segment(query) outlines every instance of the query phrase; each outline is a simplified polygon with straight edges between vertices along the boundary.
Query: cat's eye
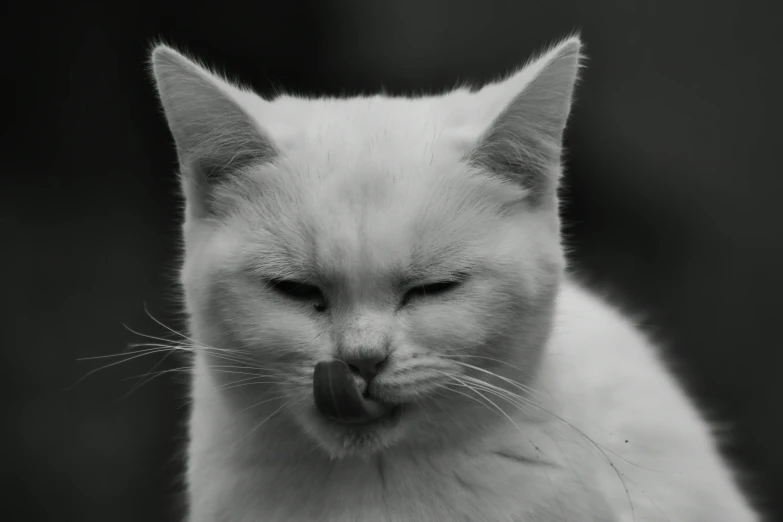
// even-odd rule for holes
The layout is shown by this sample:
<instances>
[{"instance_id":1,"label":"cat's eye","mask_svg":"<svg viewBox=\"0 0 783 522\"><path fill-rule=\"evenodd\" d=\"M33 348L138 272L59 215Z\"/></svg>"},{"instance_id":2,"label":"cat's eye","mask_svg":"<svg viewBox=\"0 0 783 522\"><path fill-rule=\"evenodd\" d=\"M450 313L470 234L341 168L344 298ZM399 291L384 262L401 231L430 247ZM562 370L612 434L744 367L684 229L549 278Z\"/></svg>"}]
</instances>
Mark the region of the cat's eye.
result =
<instances>
[{"instance_id":1,"label":"cat's eye","mask_svg":"<svg viewBox=\"0 0 783 522\"><path fill-rule=\"evenodd\" d=\"M463 283L461 280L446 280L444 281L440 281L418 285L411 288L404 294L402 301L403 306L406 304L412 299L420 297L434 297L443 295L454 290Z\"/></svg>"},{"instance_id":2,"label":"cat's eye","mask_svg":"<svg viewBox=\"0 0 783 522\"><path fill-rule=\"evenodd\" d=\"M302 282L293 280L270 280L269 285L271 289L281 295L290 299L302 302L312 302L316 311L321 312L325 311L326 307L326 301L320 289L316 286Z\"/></svg>"}]
</instances>

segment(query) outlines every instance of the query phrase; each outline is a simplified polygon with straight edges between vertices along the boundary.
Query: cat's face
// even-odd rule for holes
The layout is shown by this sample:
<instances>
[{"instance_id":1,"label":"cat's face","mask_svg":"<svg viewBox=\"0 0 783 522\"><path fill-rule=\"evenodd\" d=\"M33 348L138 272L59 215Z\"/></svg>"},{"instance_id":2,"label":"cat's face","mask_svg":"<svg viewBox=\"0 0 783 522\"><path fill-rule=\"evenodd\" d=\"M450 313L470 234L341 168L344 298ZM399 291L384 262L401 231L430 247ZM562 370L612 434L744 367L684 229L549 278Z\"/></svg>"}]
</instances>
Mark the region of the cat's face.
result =
<instances>
[{"instance_id":1,"label":"cat's face","mask_svg":"<svg viewBox=\"0 0 783 522\"><path fill-rule=\"evenodd\" d=\"M560 144L542 135L519 132L528 150L512 144L513 151L504 150L517 114L507 115L520 100L489 88L474 94L461 91L450 96L423 99L281 100L270 103L250 98L187 64L167 87L165 75L185 59L165 49L157 58L156 74L183 165L188 211L185 228L186 254L182 277L195 338L220 351L207 354L217 382L241 404L267 404L259 409L243 408L236 413L260 420L271 414L288 417L331 455L367 454L396 445L440 443L481 431L501 419L490 402L508 406L491 391L508 378L523 386L534 378L538 360L550 330L555 295L563 267L555 197ZM388 414L366 422L344 423L325 416L315 405L313 375L316 364L337 359L353 360L367 356L382 361L370 382L356 377L366 396L387 406ZM201 155L187 133L204 136L204 125L218 126L239 117L230 127L241 147L223 152L213 136ZM193 99L193 89L214 87L214 93L195 93L202 98L188 132L187 101L168 99L189 74L202 75L184 92ZM258 377L256 386L230 386L240 378L220 370L228 364L220 353L239 354ZM224 169L228 158L249 157L232 169ZM216 107L204 109L203 100L223 97ZM555 66L565 44L548 57ZM210 114L210 109L225 120L217 125ZM263 145L247 147L247 140L257 138ZM514 170L525 169L516 180ZM532 150L539 139L541 151Z\"/></svg>"},{"instance_id":2,"label":"cat's face","mask_svg":"<svg viewBox=\"0 0 783 522\"><path fill-rule=\"evenodd\" d=\"M331 176L293 174L289 165L261 170L259 177L285 179L280 185L261 183L271 192L259 191L215 225L201 226L184 274L185 287L200 325L210 331L210 344L249 354L266 373L274 373L283 384L260 388L253 391L285 396L291 403L287 410L312 435L334 454L386 445L415 430L419 438L449 428L450 418L460 424L482 418L463 413L477 406L460 381L467 374L484 379L462 362L508 375L504 362L525 369L510 376L524 384L534 372L536 360L548 331L553 294L562 266L557 233L546 218L511 202L502 185L491 179L472 179L460 169L438 171L428 168L399 174L397 181L379 165L347 166ZM370 395L403 407L396 422L347 427L327 420L314 408L312 373L317 362L364 351L383 352L388 358L368 389ZM298 289L288 282L306 283Z\"/></svg>"}]
</instances>

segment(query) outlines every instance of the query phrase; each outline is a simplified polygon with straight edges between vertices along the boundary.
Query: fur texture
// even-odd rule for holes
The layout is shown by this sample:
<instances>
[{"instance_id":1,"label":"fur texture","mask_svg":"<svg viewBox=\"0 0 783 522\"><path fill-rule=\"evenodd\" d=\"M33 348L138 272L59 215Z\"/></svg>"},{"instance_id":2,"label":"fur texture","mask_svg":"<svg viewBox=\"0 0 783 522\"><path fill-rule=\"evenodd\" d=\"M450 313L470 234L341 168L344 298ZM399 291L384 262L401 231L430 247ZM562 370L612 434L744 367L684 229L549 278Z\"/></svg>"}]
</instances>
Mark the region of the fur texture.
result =
<instances>
[{"instance_id":1,"label":"fur texture","mask_svg":"<svg viewBox=\"0 0 783 522\"><path fill-rule=\"evenodd\" d=\"M558 212L561 145L580 61L580 41L573 36L550 49L509 77L474 91L458 89L436 97L313 99L284 96L268 101L232 84L164 45L151 53L154 76L179 155L186 202L184 284L194 355L188 474L191 522L310 521L606 521L747 522L759 520L739 491L708 426L659 359L656 350L620 313L567 278ZM329 422L317 412L312 395L312 370L318 361L357 356L388 357L367 392L401 408L399 417L360 427Z\"/></svg>"}]
</instances>

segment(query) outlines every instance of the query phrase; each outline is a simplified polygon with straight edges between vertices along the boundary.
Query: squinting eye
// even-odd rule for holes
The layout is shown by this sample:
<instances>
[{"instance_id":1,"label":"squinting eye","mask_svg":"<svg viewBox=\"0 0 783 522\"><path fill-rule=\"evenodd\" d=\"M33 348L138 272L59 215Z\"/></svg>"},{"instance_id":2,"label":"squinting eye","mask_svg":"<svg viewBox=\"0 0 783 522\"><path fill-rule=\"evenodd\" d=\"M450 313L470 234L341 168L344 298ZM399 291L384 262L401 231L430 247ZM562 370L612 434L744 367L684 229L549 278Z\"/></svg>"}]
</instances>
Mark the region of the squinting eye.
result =
<instances>
[{"instance_id":1,"label":"squinting eye","mask_svg":"<svg viewBox=\"0 0 783 522\"><path fill-rule=\"evenodd\" d=\"M419 297L435 297L449 292L457 288L462 282L452 280L450 281L442 281L424 284L412 288L405 293L403 297L403 305L408 303L412 298Z\"/></svg>"},{"instance_id":2,"label":"squinting eye","mask_svg":"<svg viewBox=\"0 0 783 522\"><path fill-rule=\"evenodd\" d=\"M316 286L293 280L271 280L269 283L270 288L279 294L290 299L305 302L314 302L315 309L320 312L326 309L325 299L320 289Z\"/></svg>"}]
</instances>

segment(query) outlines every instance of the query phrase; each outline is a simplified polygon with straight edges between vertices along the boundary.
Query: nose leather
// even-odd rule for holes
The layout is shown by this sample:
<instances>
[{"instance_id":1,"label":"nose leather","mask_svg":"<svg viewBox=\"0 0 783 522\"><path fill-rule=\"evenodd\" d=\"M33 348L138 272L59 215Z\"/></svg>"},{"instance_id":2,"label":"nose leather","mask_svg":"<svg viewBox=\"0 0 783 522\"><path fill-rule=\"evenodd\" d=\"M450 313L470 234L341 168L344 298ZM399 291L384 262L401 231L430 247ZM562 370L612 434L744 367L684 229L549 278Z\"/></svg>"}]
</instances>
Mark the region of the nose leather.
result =
<instances>
[{"instance_id":1,"label":"nose leather","mask_svg":"<svg viewBox=\"0 0 783 522\"><path fill-rule=\"evenodd\" d=\"M368 384L377 374L381 366L386 360L386 355L379 354L377 355L367 355L352 357L342 357L342 359L349 367L351 371L364 379Z\"/></svg>"}]
</instances>

